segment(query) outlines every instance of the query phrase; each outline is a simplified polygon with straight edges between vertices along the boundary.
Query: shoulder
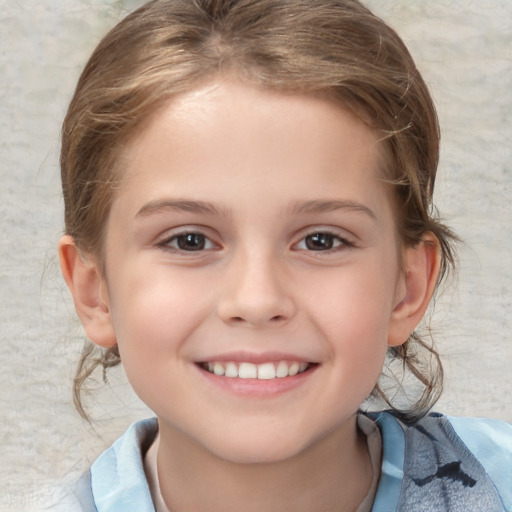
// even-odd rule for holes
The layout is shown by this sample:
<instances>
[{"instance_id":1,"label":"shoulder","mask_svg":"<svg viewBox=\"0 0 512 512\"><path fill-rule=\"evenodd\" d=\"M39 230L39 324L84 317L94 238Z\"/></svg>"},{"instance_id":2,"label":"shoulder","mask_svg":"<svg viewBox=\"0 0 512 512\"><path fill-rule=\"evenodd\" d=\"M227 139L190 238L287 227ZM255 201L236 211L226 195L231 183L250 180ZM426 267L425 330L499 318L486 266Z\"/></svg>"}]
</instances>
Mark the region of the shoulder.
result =
<instances>
[{"instance_id":1,"label":"shoulder","mask_svg":"<svg viewBox=\"0 0 512 512\"><path fill-rule=\"evenodd\" d=\"M84 475L75 488L75 495L81 506L78 510L85 512L119 512L136 509L141 512L154 510L149 489L144 471L143 461L145 452L154 440L158 430L158 424L156 419L147 419L132 424L122 436L109 448L101 454L91 467L89 472Z\"/></svg>"},{"instance_id":2,"label":"shoulder","mask_svg":"<svg viewBox=\"0 0 512 512\"><path fill-rule=\"evenodd\" d=\"M512 511L512 425L502 421L492 419L474 418L445 417L463 444L481 465L495 486L504 504L507 511Z\"/></svg>"},{"instance_id":3,"label":"shoulder","mask_svg":"<svg viewBox=\"0 0 512 512\"><path fill-rule=\"evenodd\" d=\"M498 420L466 418L455 418L433 413L412 424L404 424L389 412L373 415L383 437L383 476L386 472L384 466L391 463L395 473L394 487L400 486L399 510L464 512L485 510L499 512L512 510L512 426Z\"/></svg>"}]
</instances>

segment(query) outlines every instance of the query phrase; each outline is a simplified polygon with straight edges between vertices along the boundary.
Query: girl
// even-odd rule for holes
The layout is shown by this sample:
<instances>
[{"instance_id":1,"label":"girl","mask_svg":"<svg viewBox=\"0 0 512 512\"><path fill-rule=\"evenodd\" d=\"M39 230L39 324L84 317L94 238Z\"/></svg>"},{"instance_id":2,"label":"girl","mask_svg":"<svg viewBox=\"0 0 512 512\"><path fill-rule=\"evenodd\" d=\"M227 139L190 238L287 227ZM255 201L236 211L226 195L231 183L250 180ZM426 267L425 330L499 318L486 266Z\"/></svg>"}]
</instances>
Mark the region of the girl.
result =
<instances>
[{"instance_id":1,"label":"girl","mask_svg":"<svg viewBox=\"0 0 512 512\"><path fill-rule=\"evenodd\" d=\"M61 266L88 338L103 350L96 360L87 344L76 378L79 411L81 384L98 363L107 368L121 362L134 389L157 417L136 424L95 462L76 488L76 510L119 511L376 511L503 511L512 509L512 428L500 422L455 419L428 412L440 394L442 373L437 354L415 331L442 276L454 262L452 233L433 214L432 196L439 149L437 117L427 89L400 37L355 0L154 0L130 15L102 40L83 72L64 123L61 160L66 230L59 247ZM378 382L387 356L401 363L423 386L416 402L381 413L361 413L360 406L372 392L394 406Z\"/></svg>"}]
</instances>

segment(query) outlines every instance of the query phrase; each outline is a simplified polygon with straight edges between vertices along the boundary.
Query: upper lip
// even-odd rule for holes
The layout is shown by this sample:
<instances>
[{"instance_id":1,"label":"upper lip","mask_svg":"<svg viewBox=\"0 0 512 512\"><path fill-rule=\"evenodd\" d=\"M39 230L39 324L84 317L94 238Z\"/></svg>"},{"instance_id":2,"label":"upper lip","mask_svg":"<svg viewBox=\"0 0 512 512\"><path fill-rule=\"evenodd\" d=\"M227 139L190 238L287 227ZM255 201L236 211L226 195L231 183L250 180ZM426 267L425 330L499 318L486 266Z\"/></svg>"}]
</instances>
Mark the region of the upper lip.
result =
<instances>
[{"instance_id":1,"label":"upper lip","mask_svg":"<svg viewBox=\"0 0 512 512\"><path fill-rule=\"evenodd\" d=\"M281 352L267 352L257 353L241 351L217 354L203 358L199 362L234 362L238 363L247 362L255 364L261 364L269 362L274 362L285 361L310 363L315 362L308 358L296 354Z\"/></svg>"}]
</instances>

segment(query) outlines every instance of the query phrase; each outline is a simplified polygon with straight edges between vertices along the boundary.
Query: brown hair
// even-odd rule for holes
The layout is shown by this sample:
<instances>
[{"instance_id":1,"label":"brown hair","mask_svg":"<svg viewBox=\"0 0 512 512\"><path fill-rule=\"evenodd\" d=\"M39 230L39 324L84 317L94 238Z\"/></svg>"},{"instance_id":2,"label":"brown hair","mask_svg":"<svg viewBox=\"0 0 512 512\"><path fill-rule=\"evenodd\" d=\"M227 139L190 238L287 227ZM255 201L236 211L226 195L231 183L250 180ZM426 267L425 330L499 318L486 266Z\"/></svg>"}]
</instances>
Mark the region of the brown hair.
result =
<instances>
[{"instance_id":1,"label":"brown hair","mask_svg":"<svg viewBox=\"0 0 512 512\"><path fill-rule=\"evenodd\" d=\"M188 91L215 75L229 73L246 82L289 93L321 94L348 107L368 125L382 133L386 149L386 177L394 186L397 205L399 234L404 245L415 245L429 231L439 240L441 259L440 281L447 269L454 264L453 235L438 219L433 208L432 197L439 153L439 128L435 109L427 88L403 42L393 30L356 0L153 0L129 15L107 34L93 53L80 78L63 125L61 163L66 229L81 250L101 257L103 229L115 191L117 155L122 144L138 130L143 122L172 96ZM425 413L438 398L442 387L442 369L437 351L414 332L405 344L389 352L423 384L423 393L417 402L401 413L414 419ZM105 369L120 362L117 346L97 357L92 356L90 345L86 345L75 379L75 402L80 412L85 415L80 400L80 387L97 365ZM417 347L426 349L430 356L427 366Z\"/></svg>"}]
</instances>

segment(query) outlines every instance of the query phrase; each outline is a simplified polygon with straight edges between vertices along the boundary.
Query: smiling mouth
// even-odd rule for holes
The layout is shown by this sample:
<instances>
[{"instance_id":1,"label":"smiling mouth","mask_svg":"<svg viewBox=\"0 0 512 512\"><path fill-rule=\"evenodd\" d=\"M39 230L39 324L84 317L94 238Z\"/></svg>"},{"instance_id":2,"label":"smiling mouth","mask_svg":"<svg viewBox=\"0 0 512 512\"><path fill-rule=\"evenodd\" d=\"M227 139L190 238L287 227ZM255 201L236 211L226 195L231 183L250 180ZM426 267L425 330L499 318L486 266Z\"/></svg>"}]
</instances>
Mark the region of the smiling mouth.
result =
<instances>
[{"instance_id":1,"label":"smiling mouth","mask_svg":"<svg viewBox=\"0 0 512 512\"><path fill-rule=\"evenodd\" d=\"M247 362L205 362L200 364L201 369L213 374L230 378L250 379L269 380L290 377L303 373L313 367L314 363L280 361L278 362L269 362L261 364L255 364Z\"/></svg>"}]
</instances>

